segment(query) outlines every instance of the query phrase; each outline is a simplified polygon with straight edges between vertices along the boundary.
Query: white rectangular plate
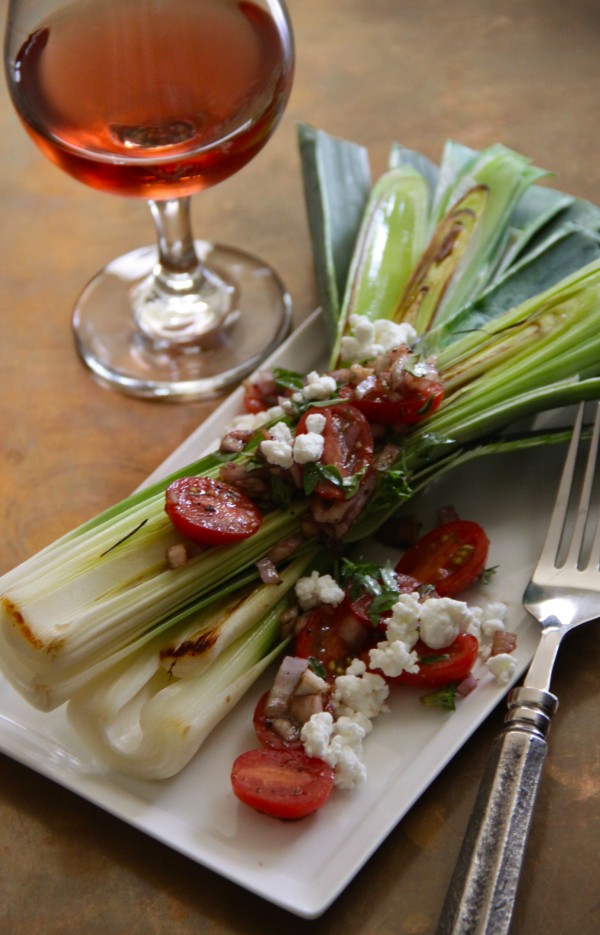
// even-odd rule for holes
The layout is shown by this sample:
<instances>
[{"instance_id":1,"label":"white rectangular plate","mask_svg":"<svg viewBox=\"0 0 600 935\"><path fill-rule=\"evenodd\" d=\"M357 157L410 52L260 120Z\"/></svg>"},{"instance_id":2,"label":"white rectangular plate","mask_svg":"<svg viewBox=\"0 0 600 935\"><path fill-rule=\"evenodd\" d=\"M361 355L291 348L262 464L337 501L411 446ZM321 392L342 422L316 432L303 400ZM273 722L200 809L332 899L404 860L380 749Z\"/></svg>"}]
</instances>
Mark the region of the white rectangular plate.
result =
<instances>
[{"instance_id":1,"label":"white rectangular plate","mask_svg":"<svg viewBox=\"0 0 600 935\"><path fill-rule=\"evenodd\" d=\"M256 745L251 724L254 703L267 684L266 679L254 688L206 742L191 764L171 781L141 783L107 770L90 757L66 721L63 708L46 715L31 708L5 683L0 681L0 750L210 869L299 916L312 919L323 913L507 691L480 668L478 687L450 714L421 706L413 690L396 690L391 703L391 713L381 716L365 744L368 782L351 792L336 790L324 810L300 822L286 823L260 815L238 803L229 788L230 767L238 754ZM469 596L471 604L501 599L509 608L508 629L518 630L518 676L525 670L537 642L537 628L524 614L519 602L542 542L560 464L562 452L543 451L490 459L456 471L409 505L430 526L438 507L454 504L461 516L481 522L491 539L490 565L499 567L490 584ZM152 474L152 481L192 461L210 447L240 408L241 393L238 389ZM267 362L305 372L322 364L326 341L320 318L315 313Z\"/></svg>"}]
</instances>

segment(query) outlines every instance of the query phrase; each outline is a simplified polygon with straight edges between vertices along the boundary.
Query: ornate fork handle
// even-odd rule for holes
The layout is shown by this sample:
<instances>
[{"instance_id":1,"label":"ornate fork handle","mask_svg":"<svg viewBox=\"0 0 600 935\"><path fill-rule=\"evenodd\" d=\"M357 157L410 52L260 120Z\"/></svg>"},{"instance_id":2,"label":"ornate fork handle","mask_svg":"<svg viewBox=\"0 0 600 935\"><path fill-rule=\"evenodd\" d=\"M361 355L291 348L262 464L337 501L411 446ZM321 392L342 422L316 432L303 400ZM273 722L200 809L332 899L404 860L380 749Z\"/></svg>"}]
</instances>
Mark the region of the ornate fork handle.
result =
<instances>
[{"instance_id":1,"label":"ornate fork handle","mask_svg":"<svg viewBox=\"0 0 600 935\"><path fill-rule=\"evenodd\" d=\"M523 687L512 690L509 696L505 728L496 740L487 764L442 912L437 935L501 935L508 932L525 848L547 748L545 737L558 702L556 697L548 691Z\"/></svg>"}]
</instances>

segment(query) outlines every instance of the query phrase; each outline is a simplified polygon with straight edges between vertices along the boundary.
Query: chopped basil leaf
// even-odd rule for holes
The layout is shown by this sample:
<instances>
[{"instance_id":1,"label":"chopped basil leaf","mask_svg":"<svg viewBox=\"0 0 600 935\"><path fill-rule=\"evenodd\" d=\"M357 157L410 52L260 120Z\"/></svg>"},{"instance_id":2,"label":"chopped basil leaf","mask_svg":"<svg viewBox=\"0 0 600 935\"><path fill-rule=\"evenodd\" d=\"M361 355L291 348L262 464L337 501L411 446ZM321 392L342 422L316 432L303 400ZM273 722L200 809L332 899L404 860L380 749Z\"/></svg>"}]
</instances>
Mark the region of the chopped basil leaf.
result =
<instances>
[{"instance_id":1,"label":"chopped basil leaf","mask_svg":"<svg viewBox=\"0 0 600 935\"><path fill-rule=\"evenodd\" d=\"M304 384L302 375L296 372L282 368L275 368L273 371L273 377L277 385L281 387L295 391L298 391L302 390Z\"/></svg>"},{"instance_id":2,"label":"chopped basil leaf","mask_svg":"<svg viewBox=\"0 0 600 935\"><path fill-rule=\"evenodd\" d=\"M456 711L456 694L458 683L452 682L445 686L425 695L420 697L420 702L425 706L439 707L447 711Z\"/></svg>"},{"instance_id":3,"label":"chopped basil leaf","mask_svg":"<svg viewBox=\"0 0 600 935\"><path fill-rule=\"evenodd\" d=\"M314 674L327 681L327 672L324 666L321 661L311 655L308 660L309 667Z\"/></svg>"},{"instance_id":4,"label":"chopped basil leaf","mask_svg":"<svg viewBox=\"0 0 600 935\"><path fill-rule=\"evenodd\" d=\"M326 481L341 489L343 491L345 499L349 499L356 494L364 475L364 470L353 475L345 477L341 475L340 471L333 465L323 465L317 462L309 462L304 465L303 476L303 489L305 494L309 495L313 493L320 482Z\"/></svg>"},{"instance_id":5,"label":"chopped basil leaf","mask_svg":"<svg viewBox=\"0 0 600 935\"><path fill-rule=\"evenodd\" d=\"M498 569L498 566L491 566L488 568L484 569L479 577L479 581L483 584L489 584L490 581L496 573Z\"/></svg>"},{"instance_id":6,"label":"chopped basil leaf","mask_svg":"<svg viewBox=\"0 0 600 935\"><path fill-rule=\"evenodd\" d=\"M365 562L353 562L346 558L342 561L341 580L350 582L349 593L351 600L356 600L364 593L372 595L372 599L366 611L372 623L377 625L382 614L390 610L397 601L399 597L393 570L389 564L382 566L375 563Z\"/></svg>"},{"instance_id":7,"label":"chopped basil leaf","mask_svg":"<svg viewBox=\"0 0 600 935\"><path fill-rule=\"evenodd\" d=\"M426 665L448 660L451 656L447 653L441 653L437 654L432 654L419 658L419 665Z\"/></svg>"},{"instance_id":8,"label":"chopped basil leaf","mask_svg":"<svg viewBox=\"0 0 600 935\"><path fill-rule=\"evenodd\" d=\"M374 494L370 502L370 509L378 510L399 507L403 501L407 499L412 495L412 491L408 482L406 473L402 468L398 469L391 468L383 472L379 472L377 476L377 486Z\"/></svg>"}]
</instances>

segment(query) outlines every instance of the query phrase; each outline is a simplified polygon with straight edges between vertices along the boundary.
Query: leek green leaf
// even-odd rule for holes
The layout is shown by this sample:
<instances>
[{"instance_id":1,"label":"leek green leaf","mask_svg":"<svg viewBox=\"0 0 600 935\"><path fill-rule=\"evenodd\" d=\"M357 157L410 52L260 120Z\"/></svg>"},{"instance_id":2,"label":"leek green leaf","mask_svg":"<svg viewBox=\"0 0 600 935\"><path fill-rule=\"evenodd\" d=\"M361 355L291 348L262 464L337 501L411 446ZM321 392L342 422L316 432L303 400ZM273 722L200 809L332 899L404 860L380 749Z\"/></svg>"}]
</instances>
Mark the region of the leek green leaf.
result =
<instances>
[{"instance_id":1,"label":"leek green leaf","mask_svg":"<svg viewBox=\"0 0 600 935\"><path fill-rule=\"evenodd\" d=\"M387 172L375 183L366 207L350 267L332 358L333 366L337 361L341 339L347 331L353 315L364 316L372 320L392 318L425 243L427 221L428 187L424 177L409 165Z\"/></svg>"},{"instance_id":2,"label":"leek green leaf","mask_svg":"<svg viewBox=\"0 0 600 935\"><path fill-rule=\"evenodd\" d=\"M307 216L313 250L313 258L318 295L331 345L335 340L343 293L360 224L371 186L371 177L368 156L364 148L354 143L334 137L302 123L297 130L301 156Z\"/></svg>"}]
</instances>

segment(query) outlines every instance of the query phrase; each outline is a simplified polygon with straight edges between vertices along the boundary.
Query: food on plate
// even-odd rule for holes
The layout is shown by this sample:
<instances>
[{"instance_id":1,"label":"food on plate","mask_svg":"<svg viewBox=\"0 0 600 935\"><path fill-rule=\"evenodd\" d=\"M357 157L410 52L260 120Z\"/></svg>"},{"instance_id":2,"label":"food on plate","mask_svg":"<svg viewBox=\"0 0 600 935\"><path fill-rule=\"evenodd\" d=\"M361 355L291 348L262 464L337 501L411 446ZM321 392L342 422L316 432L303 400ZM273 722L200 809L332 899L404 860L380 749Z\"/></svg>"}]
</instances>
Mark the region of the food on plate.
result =
<instances>
[{"instance_id":1,"label":"food on plate","mask_svg":"<svg viewBox=\"0 0 600 935\"><path fill-rule=\"evenodd\" d=\"M409 549L404 553L396 568L398 572L415 577L418 581L432 585L440 596L451 596L462 593L478 579L484 570L488 552L489 542L483 529L475 522L456 519L437 527L421 538Z\"/></svg>"},{"instance_id":2,"label":"food on plate","mask_svg":"<svg viewBox=\"0 0 600 935\"><path fill-rule=\"evenodd\" d=\"M452 553L462 571L473 555L472 544L475 539L479 547L477 576L462 574L462 589L454 579L452 593L457 595L472 585L482 572L488 552L488 539L476 523L454 519L423 535L404 555L395 567L347 562L340 572L340 580L313 572L297 581L295 588L298 605L292 650L281 662L270 689L260 697L252 717L256 737L263 750L278 750L281 760L252 750L236 759L231 776L233 792L243 803L275 817L289 817L273 810L271 786L289 788L289 765L281 751L310 757L313 763L332 770L332 786L350 790L368 778L363 744L379 714L386 712L389 694L406 686L421 689L421 703L453 712L457 700L471 694L479 681L472 669L481 658L498 681L508 683L515 672L516 635L505 628L506 607L496 602L485 607L472 606L456 597L440 596L434 580L447 581L442 573L449 565L447 548L440 552L439 543L451 538ZM246 757L253 763L268 762L268 786L255 781L250 797L244 785L240 791L239 770ZM411 563L417 573L413 578L401 571L405 556L413 557ZM306 810L308 815L324 805L330 795ZM426 561L417 563L414 557L425 555Z\"/></svg>"},{"instance_id":3,"label":"food on plate","mask_svg":"<svg viewBox=\"0 0 600 935\"><path fill-rule=\"evenodd\" d=\"M235 761L231 776L232 785L236 796L244 803L273 817L290 820L303 818L322 807L328 799L333 787L333 770L320 759L310 757L301 750L260 748L242 753Z\"/></svg>"},{"instance_id":4,"label":"food on plate","mask_svg":"<svg viewBox=\"0 0 600 935\"><path fill-rule=\"evenodd\" d=\"M237 488L216 479L207 477L185 476L173 481L166 490L165 499L165 510L174 526L184 537L205 545L221 545L245 539L257 533L262 521L262 516L257 506Z\"/></svg>"},{"instance_id":5,"label":"food on plate","mask_svg":"<svg viewBox=\"0 0 600 935\"><path fill-rule=\"evenodd\" d=\"M563 432L504 432L509 425L547 409L600 395L600 211L540 184L544 174L522 156L498 145L479 153L452 142L445 146L439 167L420 154L393 145L389 168L373 186L362 147L302 126L300 138L308 216L330 358L303 370L268 366L245 385L246 411L224 430L218 449L103 512L0 578L0 667L7 680L32 704L45 711L66 703L68 716L89 747L111 767L144 778L165 778L190 761L207 735L274 660L287 654L300 626L296 585L300 580L319 602L341 590L355 636L413 593L400 587L391 603L392 582L386 570L378 593L357 594L334 578L340 563L354 563L368 540L418 492L456 466L481 457L562 440ZM477 574L480 540L474 541L432 583L440 592L422 603L454 599L451 589ZM331 719L332 742L346 749L359 730ZM494 654L496 673L510 680L510 651ZM333 714L326 708L318 713L323 731ZM421 670L431 664L414 648ZM358 677L382 678L368 669Z\"/></svg>"}]
</instances>

